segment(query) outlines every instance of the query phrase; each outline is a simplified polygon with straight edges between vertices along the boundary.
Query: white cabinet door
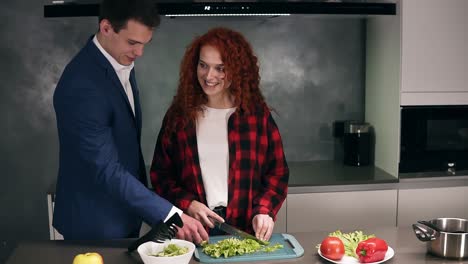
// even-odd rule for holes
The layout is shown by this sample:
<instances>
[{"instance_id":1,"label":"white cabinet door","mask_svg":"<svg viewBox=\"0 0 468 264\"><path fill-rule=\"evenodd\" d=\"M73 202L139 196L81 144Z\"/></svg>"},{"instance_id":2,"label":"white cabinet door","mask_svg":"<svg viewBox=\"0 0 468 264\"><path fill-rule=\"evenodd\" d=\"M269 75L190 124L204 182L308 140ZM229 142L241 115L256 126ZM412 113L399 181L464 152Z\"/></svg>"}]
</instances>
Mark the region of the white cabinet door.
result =
<instances>
[{"instance_id":1,"label":"white cabinet door","mask_svg":"<svg viewBox=\"0 0 468 264\"><path fill-rule=\"evenodd\" d=\"M275 224L273 232L276 233L286 233L287 231L286 225L287 223L286 217L287 199L286 199L283 204L281 208L278 212L277 214L277 218Z\"/></svg>"},{"instance_id":2,"label":"white cabinet door","mask_svg":"<svg viewBox=\"0 0 468 264\"><path fill-rule=\"evenodd\" d=\"M54 228L52 224L53 218L53 212L55 203L54 200L54 195L49 193L47 196L48 213L49 227L50 240L63 240L63 236Z\"/></svg>"},{"instance_id":3,"label":"white cabinet door","mask_svg":"<svg viewBox=\"0 0 468 264\"><path fill-rule=\"evenodd\" d=\"M403 189L399 190L398 210L398 226L408 227L420 220L430 220L435 218L448 217L464 218L468 220L468 186L464 186L462 187L430 188L426 189Z\"/></svg>"},{"instance_id":4,"label":"white cabinet door","mask_svg":"<svg viewBox=\"0 0 468 264\"><path fill-rule=\"evenodd\" d=\"M409 1L401 1L402 31L402 57L401 88L402 96L401 105L424 104L451 104L468 102L468 15L468 0L411 0Z\"/></svg>"},{"instance_id":5,"label":"white cabinet door","mask_svg":"<svg viewBox=\"0 0 468 264\"><path fill-rule=\"evenodd\" d=\"M326 231L330 232L339 229L345 231L351 231L371 227L392 226L396 226L397 190L378 190L376 191L363 191L320 193L292 194L288 195L287 212L287 229L288 233L293 232L316 231Z\"/></svg>"}]
</instances>

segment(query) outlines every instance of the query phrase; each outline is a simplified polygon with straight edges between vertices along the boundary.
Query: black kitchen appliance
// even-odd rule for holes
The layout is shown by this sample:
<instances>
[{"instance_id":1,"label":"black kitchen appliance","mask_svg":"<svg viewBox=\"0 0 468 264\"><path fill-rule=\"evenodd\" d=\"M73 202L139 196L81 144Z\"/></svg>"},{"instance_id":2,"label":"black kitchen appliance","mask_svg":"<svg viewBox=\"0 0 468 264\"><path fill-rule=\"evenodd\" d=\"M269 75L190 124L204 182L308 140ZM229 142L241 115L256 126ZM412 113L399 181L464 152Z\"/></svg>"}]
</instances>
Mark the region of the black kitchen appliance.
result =
<instances>
[{"instance_id":1,"label":"black kitchen appliance","mask_svg":"<svg viewBox=\"0 0 468 264\"><path fill-rule=\"evenodd\" d=\"M365 166L372 163L373 147L374 145L373 130L370 124L364 122L352 120L348 120L344 121L335 121L333 124L333 135L335 139L335 160L343 160L345 165L354 166Z\"/></svg>"},{"instance_id":2,"label":"black kitchen appliance","mask_svg":"<svg viewBox=\"0 0 468 264\"><path fill-rule=\"evenodd\" d=\"M344 123L343 146L344 144L344 164L352 166L365 166L370 164L371 156L371 140L372 142L370 127L368 123L349 121Z\"/></svg>"},{"instance_id":3,"label":"black kitchen appliance","mask_svg":"<svg viewBox=\"0 0 468 264\"><path fill-rule=\"evenodd\" d=\"M461 170L468 171L468 105L453 105L447 106L439 105L437 106L406 106L401 108L400 160L399 165L399 170L400 178L405 178L405 175L417 173L427 174L429 172L439 172L441 176L448 175L457 175Z\"/></svg>"}]
</instances>

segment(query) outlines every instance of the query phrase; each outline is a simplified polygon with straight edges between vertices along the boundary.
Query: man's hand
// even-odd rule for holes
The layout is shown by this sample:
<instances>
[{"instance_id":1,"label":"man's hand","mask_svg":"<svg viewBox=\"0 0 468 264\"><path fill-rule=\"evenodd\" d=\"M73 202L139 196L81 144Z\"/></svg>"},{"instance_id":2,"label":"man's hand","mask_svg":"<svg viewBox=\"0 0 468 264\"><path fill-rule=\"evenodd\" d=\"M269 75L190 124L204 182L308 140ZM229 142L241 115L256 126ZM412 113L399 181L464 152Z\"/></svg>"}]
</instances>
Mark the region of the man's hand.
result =
<instances>
[{"instance_id":1,"label":"man's hand","mask_svg":"<svg viewBox=\"0 0 468 264\"><path fill-rule=\"evenodd\" d=\"M252 221L252 225L255 232L255 236L259 239L261 240L268 241L273 233L274 223L273 218L266 214L258 214L256 215L255 215Z\"/></svg>"},{"instance_id":2,"label":"man's hand","mask_svg":"<svg viewBox=\"0 0 468 264\"><path fill-rule=\"evenodd\" d=\"M224 222L224 219L220 216L211 210L204 204L195 200L193 200L187 210L187 213L194 218L200 221L204 226L208 226L210 228L214 228L214 224L210 218L222 223Z\"/></svg>"},{"instance_id":3,"label":"man's hand","mask_svg":"<svg viewBox=\"0 0 468 264\"><path fill-rule=\"evenodd\" d=\"M208 241L208 234L203 226L200 221L197 220L183 213L181 216L184 225L182 228L178 228L178 231L176 236L177 238L193 242L198 245L199 244L203 241Z\"/></svg>"}]
</instances>

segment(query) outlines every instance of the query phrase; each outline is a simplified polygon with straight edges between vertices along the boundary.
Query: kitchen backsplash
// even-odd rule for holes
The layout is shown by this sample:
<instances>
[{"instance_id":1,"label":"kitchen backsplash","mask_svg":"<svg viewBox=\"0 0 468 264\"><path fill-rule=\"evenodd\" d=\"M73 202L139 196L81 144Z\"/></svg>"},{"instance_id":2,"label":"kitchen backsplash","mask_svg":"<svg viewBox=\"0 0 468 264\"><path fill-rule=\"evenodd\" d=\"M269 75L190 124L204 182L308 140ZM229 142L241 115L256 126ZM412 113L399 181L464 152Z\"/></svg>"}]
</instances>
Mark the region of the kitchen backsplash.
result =
<instances>
[{"instance_id":1,"label":"kitchen backsplash","mask_svg":"<svg viewBox=\"0 0 468 264\"><path fill-rule=\"evenodd\" d=\"M287 159L293 161L330 160L334 158L334 141L332 137L332 124L333 120L364 119L365 23L363 19L303 16L263 18L190 18L163 19L161 26L156 32L151 43L145 50L145 54L136 65L139 80L144 118L142 141L145 160L150 163L153 153L153 149L162 118L175 92L177 85L179 66L185 48L195 35L202 34L214 26L226 26L242 32L249 40L259 58L261 73L261 86L268 102L279 114L274 117L282 134Z\"/></svg>"}]
</instances>

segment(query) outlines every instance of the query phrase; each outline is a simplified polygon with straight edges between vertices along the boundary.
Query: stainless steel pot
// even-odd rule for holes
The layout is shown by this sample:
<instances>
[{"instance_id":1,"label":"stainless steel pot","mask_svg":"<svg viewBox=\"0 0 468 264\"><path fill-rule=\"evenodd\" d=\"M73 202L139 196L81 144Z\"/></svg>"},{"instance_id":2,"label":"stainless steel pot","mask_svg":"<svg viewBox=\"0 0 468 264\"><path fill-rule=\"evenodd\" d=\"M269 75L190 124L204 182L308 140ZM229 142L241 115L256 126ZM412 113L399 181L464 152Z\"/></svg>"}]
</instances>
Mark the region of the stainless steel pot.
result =
<instances>
[{"instance_id":1,"label":"stainless steel pot","mask_svg":"<svg viewBox=\"0 0 468 264\"><path fill-rule=\"evenodd\" d=\"M429 253L442 257L447 258L462 259L468 257L468 220L457 218L439 218L428 221L418 221L418 223L413 225L413 229L417 238L422 241L427 242L427 248Z\"/></svg>"}]
</instances>

